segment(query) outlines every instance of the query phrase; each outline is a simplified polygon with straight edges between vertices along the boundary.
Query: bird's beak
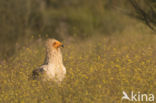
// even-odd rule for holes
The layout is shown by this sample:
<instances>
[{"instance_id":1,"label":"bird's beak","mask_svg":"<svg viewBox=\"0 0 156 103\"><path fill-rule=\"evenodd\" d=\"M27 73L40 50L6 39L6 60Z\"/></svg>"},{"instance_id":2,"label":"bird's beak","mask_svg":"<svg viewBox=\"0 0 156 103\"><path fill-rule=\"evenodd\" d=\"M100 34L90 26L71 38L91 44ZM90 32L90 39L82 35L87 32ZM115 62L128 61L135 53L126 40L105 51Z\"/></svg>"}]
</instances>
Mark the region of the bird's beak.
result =
<instances>
[{"instance_id":1,"label":"bird's beak","mask_svg":"<svg viewBox=\"0 0 156 103\"><path fill-rule=\"evenodd\" d=\"M56 48L63 47L65 46L60 42L58 40L53 46Z\"/></svg>"},{"instance_id":2,"label":"bird's beak","mask_svg":"<svg viewBox=\"0 0 156 103\"><path fill-rule=\"evenodd\" d=\"M61 47L64 48L64 45L62 43Z\"/></svg>"},{"instance_id":3,"label":"bird's beak","mask_svg":"<svg viewBox=\"0 0 156 103\"><path fill-rule=\"evenodd\" d=\"M59 42L58 47L60 47L64 48L64 47L63 43Z\"/></svg>"}]
</instances>

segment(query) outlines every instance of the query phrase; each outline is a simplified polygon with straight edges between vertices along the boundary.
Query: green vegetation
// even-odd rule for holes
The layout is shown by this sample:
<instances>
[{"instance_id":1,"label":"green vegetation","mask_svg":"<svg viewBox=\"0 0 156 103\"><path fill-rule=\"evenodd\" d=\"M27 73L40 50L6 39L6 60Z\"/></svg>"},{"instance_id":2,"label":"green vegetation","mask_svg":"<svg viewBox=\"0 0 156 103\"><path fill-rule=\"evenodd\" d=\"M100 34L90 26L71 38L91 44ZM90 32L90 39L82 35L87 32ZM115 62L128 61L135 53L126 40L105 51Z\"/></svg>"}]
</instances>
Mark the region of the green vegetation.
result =
<instances>
[{"instance_id":1,"label":"green vegetation","mask_svg":"<svg viewBox=\"0 0 156 103\"><path fill-rule=\"evenodd\" d=\"M148 28L124 15L123 14L129 14L129 11L135 11L126 1L120 0L95 0L70 0L14 0L12 1L0 0L0 79L0 103L120 103L122 95L122 91L130 92L133 91L144 93L151 93L156 94L155 82L156 70L156 57L156 35L152 35ZM62 49L64 59L64 63L67 69L67 74L65 80L59 85L53 82L47 82L39 80L33 80L30 78L33 70L42 64L45 56L45 52L44 43L45 39L51 37L63 41L66 48ZM123 103L127 103L130 101L122 101ZM136 15L137 15L137 12L132 12ZM123 9L127 7L129 9Z\"/></svg>"},{"instance_id":2,"label":"green vegetation","mask_svg":"<svg viewBox=\"0 0 156 103\"><path fill-rule=\"evenodd\" d=\"M128 0L131 5L133 8L134 9L130 11L132 11L130 15L135 18L141 21L148 26L151 30L155 31L156 29L155 30L156 24L156 19L155 21L156 15L156 1L154 0L141 0L143 1L135 0Z\"/></svg>"},{"instance_id":3,"label":"green vegetation","mask_svg":"<svg viewBox=\"0 0 156 103\"><path fill-rule=\"evenodd\" d=\"M38 39L40 37L42 38L51 37L59 39L63 39L71 37L77 37L84 38L89 37L98 33L105 35L109 35L117 31L121 31L126 27L124 26L129 25L129 23L126 17L125 17L114 9L111 9L111 6L115 6L116 4L117 3L109 0L97 0L96 2L93 0L21 0L23 1L19 0L9 1L3 0L1 1L0 2L0 38L0 59L4 58L6 59L11 56L17 51L24 45L26 45L30 38L35 37L33 38Z\"/></svg>"},{"instance_id":4,"label":"green vegetation","mask_svg":"<svg viewBox=\"0 0 156 103\"><path fill-rule=\"evenodd\" d=\"M86 41L82 41L72 42L64 41L65 47L63 50L64 62L67 69L67 73L66 78L60 86L52 82L45 82L28 79L33 69L39 66L43 62L45 55L45 50L43 46L43 41L38 41L19 51L14 57L10 58L8 62L4 62L4 63L0 65L0 93L0 102L3 103L114 103L112 102L121 103L122 92L123 90L128 92L133 91L144 93L151 93L156 94L155 83L156 68L155 61L156 61L155 54L156 49L155 47L156 39L155 35L147 35L146 33L142 33L142 35L138 35L142 32L138 32L131 30L126 29L123 33L119 35L115 34L111 36L98 36L90 38ZM125 103L129 102L125 100Z\"/></svg>"}]
</instances>

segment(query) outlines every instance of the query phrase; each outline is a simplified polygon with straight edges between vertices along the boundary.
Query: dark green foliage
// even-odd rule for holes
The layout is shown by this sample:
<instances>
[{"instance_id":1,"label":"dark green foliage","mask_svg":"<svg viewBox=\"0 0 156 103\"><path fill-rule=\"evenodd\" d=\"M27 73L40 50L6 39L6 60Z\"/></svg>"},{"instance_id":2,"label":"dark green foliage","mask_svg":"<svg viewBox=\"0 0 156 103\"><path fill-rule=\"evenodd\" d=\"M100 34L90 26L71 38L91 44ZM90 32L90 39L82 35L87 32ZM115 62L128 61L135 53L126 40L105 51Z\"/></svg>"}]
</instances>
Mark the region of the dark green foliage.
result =
<instances>
[{"instance_id":1,"label":"dark green foliage","mask_svg":"<svg viewBox=\"0 0 156 103\"><path fill-rule=\"evenodd\" d=\"M135 0L128 0L130 4L131 4L134 9L134 10L131 11L131 16L134 17L139 20L145 23L148 27L154 31L156 30L155 27L156 29L156 18L155 20L156 16L156 4L155 0L141 0L143 1Z\"/></svg>"},{"instance_id":2,"label":"dark green foliage","mask_svg":"<svg viewBox=\"0 0 156 103\"><path fill-rule=\"evenodd\" d=\"M11 1L1 0L0 3L0 56L6 58L10 56L16 52L18 48L25 44L29 42L30 37L35 37L35 39L39 37L44 38L50 37L58 39L68 38L69 36L72 37L77 37L84 38L89 37L98 33L104 34L108 35L116 31L121 31L124 27L125 26L121 20L121 15L116 13L111 9L112 5L112 4L116 4L116 2L107 0L96 0L98 1L90 0L17 0Z\"/></svg>"}]
</instances>

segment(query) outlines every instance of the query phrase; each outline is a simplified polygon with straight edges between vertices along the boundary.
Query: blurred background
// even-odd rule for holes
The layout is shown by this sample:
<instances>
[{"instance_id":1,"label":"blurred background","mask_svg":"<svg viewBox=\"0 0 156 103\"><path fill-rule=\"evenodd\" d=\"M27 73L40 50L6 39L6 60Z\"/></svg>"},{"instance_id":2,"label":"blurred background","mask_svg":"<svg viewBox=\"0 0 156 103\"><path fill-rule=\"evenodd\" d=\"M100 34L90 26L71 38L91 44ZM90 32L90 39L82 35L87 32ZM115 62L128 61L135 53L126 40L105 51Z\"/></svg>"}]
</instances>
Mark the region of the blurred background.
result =
<instances>
[{"instance_id":1,"label":"blurred background","mask_svg":"<svg viewBox=\"0 0 156 103\"><path fill-rule=\"evenodd\" d=\"M32 40L37 40L40 38L44 39L50 37L55 38L61 40L68 39L66 40L71 40L74 38L79 38L83 40L92 36L97 35L111 35L117 31L119 35L124 29L132 26L136 29L140 24L145 24L149 30L153 31L156 23L155 19L156 15L155 9L156 9L156 0L95 0L37 0L0 0L0 56L0 60L5 59L11 56L23 46L28 44ZM144 28L140 28L140 30L144 30Z\"/></svg>"},{"instance_id":2,"label":"blurred background","mask_svg":"<svg viewBox=\"0 0 156 103\"><path fill-rule=\"evenodd\" d=\"M0 103L122 103L130 103L133 101L121 100L123 90L129 95L133 90L137 96L143 94L156 94L156 45L156 0L0 0ZM60 86L52 82L47 82L40 80L31 80L32 71L42 65L44 61L46 51L44 43L47 38L55 38L63 43L65 46L62 50L64 64L67 70L67 74ZM138 103L145 102L151 102L149 101L145 101L145 97L143 102L138 99ZM148 99L152 96L148 95Z\"/></svg>"}]
</instances>

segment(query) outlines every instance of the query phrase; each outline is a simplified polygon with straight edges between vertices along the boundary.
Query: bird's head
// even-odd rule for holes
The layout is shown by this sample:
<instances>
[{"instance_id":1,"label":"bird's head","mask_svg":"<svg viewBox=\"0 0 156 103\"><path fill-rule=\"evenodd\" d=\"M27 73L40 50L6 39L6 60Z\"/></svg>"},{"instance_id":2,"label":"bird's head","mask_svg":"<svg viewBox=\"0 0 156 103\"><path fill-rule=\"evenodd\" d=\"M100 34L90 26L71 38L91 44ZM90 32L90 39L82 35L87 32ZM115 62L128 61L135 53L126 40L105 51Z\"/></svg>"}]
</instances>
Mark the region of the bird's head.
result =
<instances>
[{"instance_id":1,"label":"bird's head","mask_svg":"<svg viewBox=\"0 0 156 103\"><path fill-rule=\"evenodd\" d=\"M54 48L57 48L55 49L62 47L64 47L64 45L60 42L56 40L54 40L53 44L52 44Z\"/></svg>"},{"instance_id":2,"label":"bird's head","mask_svg":"<svg viewBox=\"0 0 156 103\"><path fill-rule=\"evenodd\" d=\"M49 39L48 38L47 43L48 48L50 46L51 47L52 45L52 48L59 49L57 48L64 47L64 45L59 41L55 39Z\"/></svg>"}]
</instances>

